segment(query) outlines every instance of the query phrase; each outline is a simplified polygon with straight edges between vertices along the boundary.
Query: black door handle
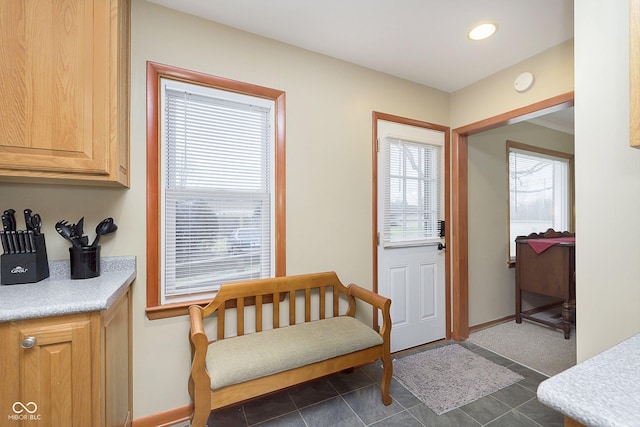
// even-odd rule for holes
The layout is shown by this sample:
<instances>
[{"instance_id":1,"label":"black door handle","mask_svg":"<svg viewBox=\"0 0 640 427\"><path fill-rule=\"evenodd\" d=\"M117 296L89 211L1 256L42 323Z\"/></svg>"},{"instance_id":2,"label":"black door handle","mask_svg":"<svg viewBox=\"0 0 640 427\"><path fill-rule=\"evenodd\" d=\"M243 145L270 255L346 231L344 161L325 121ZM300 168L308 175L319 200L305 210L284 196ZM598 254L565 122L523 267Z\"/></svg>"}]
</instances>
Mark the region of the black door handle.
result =
<instances>
[{"instance_id":1,"label":"black door handle","mask_svg":"<svg viewBox=\"0 0 640 427\"><path fill-rule=\"evenodd\" d=\"M442 244L443 243L438 243L437 248L438 250L442 250L446 248L446 245Z\"/></svg>"}]
</instances>

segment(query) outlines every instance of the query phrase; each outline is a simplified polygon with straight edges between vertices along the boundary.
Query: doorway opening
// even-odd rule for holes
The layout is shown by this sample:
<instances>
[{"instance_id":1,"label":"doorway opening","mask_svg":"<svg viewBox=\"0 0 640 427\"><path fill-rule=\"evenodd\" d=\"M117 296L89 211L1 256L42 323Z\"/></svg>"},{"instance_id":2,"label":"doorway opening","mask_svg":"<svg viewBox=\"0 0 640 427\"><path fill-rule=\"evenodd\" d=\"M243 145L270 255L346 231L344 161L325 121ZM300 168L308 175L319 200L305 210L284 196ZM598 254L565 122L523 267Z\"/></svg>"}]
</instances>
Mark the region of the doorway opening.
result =
<instances>
[{"instance_id":1,"label":"doorway opening","mask_svg":"<svg viewBox=\"0 0 640 427\"><path fill-rule=\"evenodd\" d=\"M465 126L452 130L451 155L451 228L454 232L450 239L450 249L452 257L451 279L452 297L452 309L453 325L451 337L456 340L461 341L467 339L469 335L469 300L468 275L468 136L507 125L517 123L574 106L574 91L555 97Z\"/></svg>"}]
</instances>

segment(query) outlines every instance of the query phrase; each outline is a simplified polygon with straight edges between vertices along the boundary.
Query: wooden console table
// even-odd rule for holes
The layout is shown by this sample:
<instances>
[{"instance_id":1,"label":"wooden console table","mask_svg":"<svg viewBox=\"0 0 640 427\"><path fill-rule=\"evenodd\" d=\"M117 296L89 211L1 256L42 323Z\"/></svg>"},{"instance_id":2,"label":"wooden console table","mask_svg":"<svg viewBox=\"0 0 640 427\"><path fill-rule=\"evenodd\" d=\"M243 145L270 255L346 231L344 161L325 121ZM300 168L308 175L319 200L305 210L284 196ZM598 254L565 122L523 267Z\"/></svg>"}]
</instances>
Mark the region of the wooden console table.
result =
<instances>
[{"instance_id":1,"label":"wooden console table","mask_svg":"<svg viewBox=\"0 0 640 427\"><path fill-rule=\"evenodd\" d=\"M527 236L520 236L516 238L516 309L515 318L517 323L521 323L523 318L563 330L565 339L570 338L571 324L571 313L572 307L575 302L575 234L567 232L558 232L551 229L544 233L534 233ZM533 317L522 312L522 291L563 299L562 312L562 323L556 323Z\"/></svg>"}]
</instances>

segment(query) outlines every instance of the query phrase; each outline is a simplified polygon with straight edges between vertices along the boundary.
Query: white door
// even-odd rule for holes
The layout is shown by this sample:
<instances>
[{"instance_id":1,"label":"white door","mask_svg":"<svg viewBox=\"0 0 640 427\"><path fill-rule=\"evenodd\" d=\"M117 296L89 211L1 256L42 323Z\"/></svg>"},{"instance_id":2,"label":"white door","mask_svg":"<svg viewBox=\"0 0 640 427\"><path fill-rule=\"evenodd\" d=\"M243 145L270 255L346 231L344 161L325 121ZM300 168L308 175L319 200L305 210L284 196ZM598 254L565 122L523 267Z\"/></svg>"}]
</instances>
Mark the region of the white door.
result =
<instances>
[{"instance_id":1,"label":"white door","mask_svg":"<svg viewBox=\"0 0 640 427\"><path fill-rule=\"evenodd\" d=\"M378 143L378 220L377 229L379 234L378 255L378 293L392 299L391 310L392 323L391 342L391 352L398 351L445 338L446 334L445 289L445 254L442 248L443 240L440 236L440 221L443 217L444 167L444 132L435 130L378 119L377 127Z\"/></svg>"}]
</instances>

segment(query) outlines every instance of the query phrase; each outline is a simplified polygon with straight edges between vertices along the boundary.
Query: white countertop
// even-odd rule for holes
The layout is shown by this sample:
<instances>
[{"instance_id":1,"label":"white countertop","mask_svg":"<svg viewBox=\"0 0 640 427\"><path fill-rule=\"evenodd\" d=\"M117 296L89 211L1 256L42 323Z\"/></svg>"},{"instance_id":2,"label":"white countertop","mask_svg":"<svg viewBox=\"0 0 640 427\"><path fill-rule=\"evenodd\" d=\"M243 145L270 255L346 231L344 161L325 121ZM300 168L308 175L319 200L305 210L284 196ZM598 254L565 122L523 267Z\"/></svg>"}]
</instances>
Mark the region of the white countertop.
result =
<instances>
[{"instance_id":1,"label":"white countertop","mask_svg":"<svg viewBox=\"0 0 640 427\"><path fill-rule=\"evenodd\" d=\"M600 427L609 427L640 426L640 333L617 345L542 382L537 389L538 401L587 426Z\"/></svg>"},{"instance_id":2,"label":"white countertop","mask_svg":"<svg viewBox=\"0 0 640 427\"><path fill-rule=\"evenodd\" d=\"M69 261L49 261L50 277L36 283L8 285L0 285L0 322L28 319L102 310L106 309L121 296L136 277L136 258L131 256L101 258L100 276L88 279L70 279L70 272Z\"/></svg>"}]
</instances>

